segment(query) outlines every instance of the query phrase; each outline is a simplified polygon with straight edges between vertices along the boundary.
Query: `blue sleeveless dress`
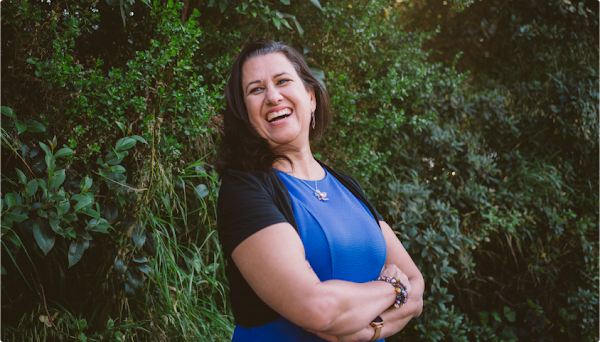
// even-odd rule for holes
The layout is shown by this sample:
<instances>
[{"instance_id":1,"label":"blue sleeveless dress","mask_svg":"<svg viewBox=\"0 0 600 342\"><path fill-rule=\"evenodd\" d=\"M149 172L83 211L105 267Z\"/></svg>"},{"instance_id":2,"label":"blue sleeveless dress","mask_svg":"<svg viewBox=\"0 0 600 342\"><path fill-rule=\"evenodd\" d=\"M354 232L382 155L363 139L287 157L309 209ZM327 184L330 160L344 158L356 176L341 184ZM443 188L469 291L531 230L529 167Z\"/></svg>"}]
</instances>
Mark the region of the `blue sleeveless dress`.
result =
<instances>
[{"instance_id":1,"label":"blue sleeveless dress","mask_svg":"<svg viewBox=\"0 0 600 342\"><path fill-rule=\"evenodd\" d=\"M286 186L290 195L299 229L299 233L305 249L307 260L321 281L334 279L362 283L372 281L378 277L386 258L386 243L380 228L368 208L335 178L325 170L326 177L318 181L304 181L284 173L277 172ZM324 340L294 324L281 316L278 320L259 327L249 328L237 325L234 331L232 342L283 341L290 342L320 342ZM328 201L319 201L311 187L327 194Z\"/></svg>"}]
</instances>

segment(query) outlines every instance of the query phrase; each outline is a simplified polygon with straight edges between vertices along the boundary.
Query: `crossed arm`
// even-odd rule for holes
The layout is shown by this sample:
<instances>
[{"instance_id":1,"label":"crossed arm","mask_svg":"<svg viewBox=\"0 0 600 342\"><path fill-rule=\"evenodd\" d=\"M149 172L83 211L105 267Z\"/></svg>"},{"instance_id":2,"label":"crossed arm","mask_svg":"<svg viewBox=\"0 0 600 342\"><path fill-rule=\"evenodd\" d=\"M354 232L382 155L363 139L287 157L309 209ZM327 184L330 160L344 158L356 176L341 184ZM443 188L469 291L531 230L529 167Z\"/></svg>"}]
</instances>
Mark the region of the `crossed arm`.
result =
<instances>
[{"instance_id":1,"label":"crossed arm","mask_svg":"<svg viewBox=\"0 0 600 342\"><path fill-rule=\"evenodd\" d=\"M356 340L369 340L374 331L368 324L379 314L385 322L381 337L390 336L402 329L411 318L419 315L422 308L422 297L424 286L421 274L389 226L384 221L380 222L387 246L387 255L386 264L396 265L396 274L387 274L399 278L404 272L410 284L410 301L399 309L388 309L395 301L395 292L393 287L384 282L355 283L335 280L321 282L307 263L303 245L297 233L289 223L278 223L261 230L247 238L234 249L232 256L234 262L250 286L263 301L277 312L299 326L318 333L322 338L329 339L338 336L357 334Z\"/></svg>"}]
</instances>

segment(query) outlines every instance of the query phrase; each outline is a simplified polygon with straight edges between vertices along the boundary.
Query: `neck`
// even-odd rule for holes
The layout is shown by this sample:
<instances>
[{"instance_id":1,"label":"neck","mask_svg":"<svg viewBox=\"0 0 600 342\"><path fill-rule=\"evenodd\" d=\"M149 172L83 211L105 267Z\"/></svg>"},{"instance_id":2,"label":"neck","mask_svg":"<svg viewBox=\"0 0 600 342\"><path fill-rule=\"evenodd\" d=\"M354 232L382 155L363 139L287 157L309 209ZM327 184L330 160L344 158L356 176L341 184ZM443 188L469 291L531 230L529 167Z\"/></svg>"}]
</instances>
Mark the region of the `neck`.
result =
<instances>
[{"instance_id":1,"label":"neck","mask_svg":"<svg viewBox=\"0 0 600 342\"><path fill-rule=\"evenodd\" d=\"M320 180L325 176L325 172L319 163L314 158L310 149L310 145L306 148L298 151L286 153L287 157L291 160L292 164L286 160L279 160L273 164L274 167L297 178L308 180Z\"/></svg>"}]
</instances>

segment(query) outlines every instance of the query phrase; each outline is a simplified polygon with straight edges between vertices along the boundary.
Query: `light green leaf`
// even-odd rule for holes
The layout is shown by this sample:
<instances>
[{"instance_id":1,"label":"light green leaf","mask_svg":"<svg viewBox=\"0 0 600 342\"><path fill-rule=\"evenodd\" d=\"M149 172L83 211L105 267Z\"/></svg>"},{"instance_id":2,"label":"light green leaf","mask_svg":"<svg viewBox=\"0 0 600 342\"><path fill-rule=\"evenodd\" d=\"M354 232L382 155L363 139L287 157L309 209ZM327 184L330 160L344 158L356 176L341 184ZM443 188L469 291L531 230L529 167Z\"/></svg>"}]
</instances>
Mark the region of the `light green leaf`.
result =
<instances>
[{"instance_id":1,"label":"light green leaf","mask_svg":"<svg viewBox=\"0 0 600 342\"><path fill-rule=\"evenodd\" d=\"M56 158L64 156L69 156L74 154L74 152L72 149L68 148L63 148L56 152L55 157Z\"/></svg>"},{"instance_id":2,"label":"light green leaf","mask_svg":"<svg viewBox=\"0 0 600 342\"><path fill-rule=\"evenodd\" d=\"M209 194L209 191L206 186L207 185L201 184L195 188L195 193L194 193L197 198L202 198Z\"/></svg>"},{"instance_id":3,"label":"light green leaf","mask_svg":"<svg viewBox=\"0 0 600 342\"><path fill-rule=\"evenodd\" d=\"M136 140L128 137L124 138L119 139L115 146L116 151L123 151L128 149L134 146L136 142Z\"/></svg>"},{"instance_id":4,"label":"light green leaf","mask_svg":"<svg viewBox=\"0 0 600 342\"><path fill-rule=\"evenodd\" d=\"M290 0L280 0L282 4L283 3L285 5L290 5Z\"/></svg>"},{"instance_id":5,"label":"light green leaf","mask_svg":"<svg viewBox=\"0 0 600 342\"><path fill-rule=\"evenodd\" d=\"M78 262L81 258L84 252L84 246L83 241L79 238L72 241L69 247L68 256L69 265L68 268L69 268Z\"/></svg>"},{"instance_id":6,"label":"light green leaf","mask_svg":"<svg viewBox=\"0 0 600 342\"><path fill-rule=\"evenodd\" d=\"M18 175L20 185L21 184L26 185L27 183L27 178L23 172L20 169L16 168L15 168Z\"/></svg>"},{"instance_id":7,"label":"light green leaf","mask_svg":"<svg viewBox=\"0 0 600 342\"><path fill-rule=\"evenodd\" d=\"M310 2L322 11L323 11L323 9L321 5L318 0L309 0Z\"/></svg>"},{"instance_id":8,"label":"light green leaf","mask_svg":"<svg viewBox=\"0 0 600 342\"><path fill-rule=\"evenodd\" d=\"M5 106L1 106L1 112L2 114L7 116L16 120L17 119L15 114L13 110L10 108Z\"/></svg>"},{"instance_id":9,"label":"light green leaf","mask_svg":"<svg viewBox=\"0 0 600 342\"><path fill-rule=\"evenodd\" d=\"M33 231L34 237L39 247L40 247L46 256L51 249L52 249L55 243L55 238L56 238L55 234L47 224L40 219L36 219L33 224Z\"/></svg>"},{"instance_id":10,"label":"light green leaf","mask_svg":"<svg viewBox=\"0 0 600 342\"><path fill-rule=\"evenodd\" d=\"M23 123L15 122L18 132L18 134L20 134L27 131L27 125Z\"/></svg>"},{"instance_id":11,"label":"light green leaf","mask_svg":"<svg viewBox=\"0 0 600 342\"><path fill-rule=\"evenodd\" d=\"M275 17L272 18L274 24L278 30L281 28L281 23L280 19L279 19Z\"/></svg>"},{"instance_id":12,"label":"light green leaf","mask_svg":"<svg viewBox=\"0 0 600 342\"><path fill-rule=\"evenodd\" d=\"M26 189L27 195L31 197L32 196L35 194L38 189L38 183L37 179L32 179L28 184L27 182Z\"/></svg>"},{"instance_id":13,"label":"light green leaf","mask_svg":"<svg viewBox=\"0 0 600 342\"><path fill-rule=\"evenodd\" d=\"M29 120L27 123L27 130L30 132L44 132L46 131L46 127L41 123L35 120Z\"/></svg>"},{"instance_id":14,"label":"light green leaf","mask_svg":"<svg viewBox=\"0 0 600 342\"><path fill-rule=\"evenodd\" d=\"M142 272L149 275L151 274L153 270L148 264L144 263L145 264L137 265L137 268Z\"/></svg>"},{"instance_id":15,"label":"light green leaf","mask_svg":"<svg viewBox=\"0 0 600 342\"><path fill-rule=\"evenodd\" d=\"M64 181L66 177L65 171L66 170L62 169L58 171L57 171L54 176L50 177L48 183L50 189L56 188L63 184Z\"/></svg>"}]
</instances>

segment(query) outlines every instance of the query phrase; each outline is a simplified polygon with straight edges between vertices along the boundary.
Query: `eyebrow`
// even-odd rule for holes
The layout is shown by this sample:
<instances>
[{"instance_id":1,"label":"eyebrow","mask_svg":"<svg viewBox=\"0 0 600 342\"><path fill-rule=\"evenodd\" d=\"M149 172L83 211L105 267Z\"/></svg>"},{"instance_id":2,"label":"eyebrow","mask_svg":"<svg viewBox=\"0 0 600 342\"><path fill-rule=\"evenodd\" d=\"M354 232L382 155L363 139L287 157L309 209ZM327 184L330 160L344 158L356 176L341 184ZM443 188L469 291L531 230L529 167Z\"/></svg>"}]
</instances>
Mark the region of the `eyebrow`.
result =
<instances>
[{"instance_id":1,"label":"eyebrow","mask_svg":"<svg viewBox=\"0 0 600 342\"><path fill-rule=\"evenodd\" d=\"M246 87L245 91L247 94L248 88L251 84L259 83L262 81L258 80L254 80L256 81L249 82ZM273 78L277 78L283 75L290 75L290 74L286 72L282 72L273 76Z\"/></svg>"}]
</instances>

